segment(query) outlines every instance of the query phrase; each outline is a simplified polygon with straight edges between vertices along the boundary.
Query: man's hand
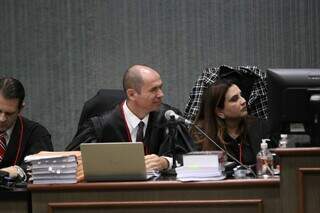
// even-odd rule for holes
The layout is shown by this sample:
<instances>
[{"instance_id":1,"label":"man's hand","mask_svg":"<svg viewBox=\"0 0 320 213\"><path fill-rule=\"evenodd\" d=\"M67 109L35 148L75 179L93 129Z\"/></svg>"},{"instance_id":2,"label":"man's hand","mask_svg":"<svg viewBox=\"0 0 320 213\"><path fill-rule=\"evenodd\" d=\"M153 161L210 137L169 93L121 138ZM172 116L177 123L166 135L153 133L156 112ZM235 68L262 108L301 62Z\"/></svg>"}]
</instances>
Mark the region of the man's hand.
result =
<instances>
[{"instance_id":1,"label":"man's hand","mask_svg":"<svg viewBox=\"0 0 320 213\"><path fill-rule=\"evenodd\" d=\"M3 168L0 170L5 171L9 173L9 177L12 178L16 178L18 176L18 172L16 168L14 166L10 166L10 167Z\"/></svg>"},{"instance_id":2,"label":"man's hand","mask_svg":"<svg viewBox=\"0 0 320 213\"><path fill-rule=\"evenodd\" d=\"M163 157L159 157L158 155L152 154L151 155L147 155L145 156L145 160L146 170L153 170L160 171L168 168L169 166L169 162Z\"/></svg>"}]
</instances>

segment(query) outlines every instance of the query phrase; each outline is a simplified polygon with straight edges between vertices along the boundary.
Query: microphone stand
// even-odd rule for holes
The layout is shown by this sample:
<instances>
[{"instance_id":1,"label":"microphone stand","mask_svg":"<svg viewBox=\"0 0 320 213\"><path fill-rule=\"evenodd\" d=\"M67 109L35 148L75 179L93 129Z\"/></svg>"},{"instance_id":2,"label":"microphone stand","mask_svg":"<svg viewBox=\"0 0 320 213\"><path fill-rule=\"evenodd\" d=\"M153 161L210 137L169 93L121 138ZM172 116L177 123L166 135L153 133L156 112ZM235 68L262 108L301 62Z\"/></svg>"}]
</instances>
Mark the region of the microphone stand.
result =
<instances>
[{"instance_id":1,"label":"microphone stand","mask_svg":"<svg viewBox=\"0 0 320 213\"><path fill-rule=\"evenodd\" d=\"M212 143L221 150L225 152L229 157L240 165L242 166L251 172L254 176L255 177L257 177L256 173L248 166L245 165L238 160L233 156L230 154L225 150L218 144L206 134L203 130L193 123L190 124L195 127L195 129L201 133L203 135Z\"/></svg>"},{"instance_id":2,"label":"microphone stand","mask_svg":"<svg viewBox=\"0 0 320 213\"><path fill-rule=\"evenodd\" d=\"M176 137L176 132L178 122L176 122L174 118L170 118L170 120L168 122L168 129L169 141L170 147L172 154L172 169L174 172L176 167L177 167L176 163L176 159L175 144L174 140Z\"/></svg>"}]
</instances>

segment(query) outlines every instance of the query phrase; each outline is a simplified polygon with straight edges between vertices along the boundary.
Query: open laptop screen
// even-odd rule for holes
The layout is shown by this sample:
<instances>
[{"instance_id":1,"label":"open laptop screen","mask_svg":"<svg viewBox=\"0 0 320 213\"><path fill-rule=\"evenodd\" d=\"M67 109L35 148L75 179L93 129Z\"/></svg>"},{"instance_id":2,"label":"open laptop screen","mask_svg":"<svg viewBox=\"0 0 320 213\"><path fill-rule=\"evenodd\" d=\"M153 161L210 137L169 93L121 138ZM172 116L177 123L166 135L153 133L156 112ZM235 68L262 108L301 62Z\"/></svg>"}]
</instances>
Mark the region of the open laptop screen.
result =
<instances>
[{"instance_id":1,"label":"open laptop screen","mask_svg":"<svg viewBox=\"0 0 320 213\"><path fill-rule=\"evenodd\" d=\"M104 143L85 143L80 145L80 148L82 157L85 180L90 182L95 181L106 181L129 180L146 180L146 172L144 158L144 153L143 144L140 142L135 143L129 142L108 142Z\"/></svg>"}]
</instances>

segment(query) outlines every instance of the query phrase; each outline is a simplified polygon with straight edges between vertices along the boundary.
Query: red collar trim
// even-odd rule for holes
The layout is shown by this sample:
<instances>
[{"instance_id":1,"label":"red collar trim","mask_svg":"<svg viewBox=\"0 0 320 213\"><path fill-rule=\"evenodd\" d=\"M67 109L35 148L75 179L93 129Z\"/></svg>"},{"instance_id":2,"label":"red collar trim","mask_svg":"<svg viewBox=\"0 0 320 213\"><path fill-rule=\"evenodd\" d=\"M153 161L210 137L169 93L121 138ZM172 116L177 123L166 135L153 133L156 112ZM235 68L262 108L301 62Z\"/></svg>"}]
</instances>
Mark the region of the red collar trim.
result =
<instances>
[{"instance_id":1,"label":"red collar trim","mask_svg":"<svg viewBox=\"0 0 320 213\"><path fill-rule=\"evenodd\" d=\"M124 121L126 131L127 135L128 141L132 142L131 134L130 133L127 122L125 118L123 107L123 106L125 102L124 100L120 105L120 112L121 116Z\"/></svg>"}]
</instances>

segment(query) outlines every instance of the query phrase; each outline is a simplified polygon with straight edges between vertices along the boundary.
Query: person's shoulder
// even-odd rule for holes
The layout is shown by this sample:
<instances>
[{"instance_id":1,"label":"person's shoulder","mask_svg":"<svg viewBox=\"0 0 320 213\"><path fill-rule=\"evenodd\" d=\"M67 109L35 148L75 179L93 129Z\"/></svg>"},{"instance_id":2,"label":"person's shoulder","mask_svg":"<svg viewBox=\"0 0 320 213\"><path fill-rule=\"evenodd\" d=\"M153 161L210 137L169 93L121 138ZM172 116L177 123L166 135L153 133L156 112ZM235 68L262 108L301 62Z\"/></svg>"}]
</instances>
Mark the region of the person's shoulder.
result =
<instances>
[{"instance_id":1,"label":"person's shoulder","mask_svg":"<svg viewBox=\"0 0 320 213\"><path fill-rule=\"evenodd\" d=\"M24 128L32 128L30 129L38 127L46 129L43 125L38 122L27 118L22 116L20 116L21 121L23 122Z\"/></svg>"},{"instance_id":2,"label":"person's shoulder","mask_svg":"<svg viewBox=\"0 0 320 213\"><path fill-rule=\"evenodd\" d=\"M50 134L47 128L38 122L27 118L22 116L19 116L19 125L23 127L24 131L28 134L35 135L50 135ZM21 121L22 123L22 124L20 123Z\"/></svg>"},{"instance_id":3,"label":"person's shoulder","mask_svg":"<svg viewBox=\"0 0 320 213\"><path fill-rule=\"evenodd\" d=\"M256 134L264 138L268 138L270 134L270 128L269 121L265 119L260 118L253 116L248 116L247 120L249 131L252 134Z\"/></svg>"},{"instance_id":4,"label":"person's shoulder","mask_svg":"<svg viewBox=\"0 0 320 213\"><path fill-rule=\"evenodd\" d=\"M91 118L88 120L94 124L97 124L98 121L99 125L103 125L102 126L109 124L107 123L114 123L116 119L117 120L120 119L122 115L121 114L120 105L116 105L113 109L107 111L100 115Z\"/></svg>"},{"instance_id":5,"label":"person's shoulder","mask_svg":"<svg viewBox=\"0 0 320 213\"><path fill-rule=\"evenodd\" d=\"M95 116L100 118L103 119L110 119L114 117L115 116L120 116L121 114L121 104L120 106L119 104L115 106L111 109L98 116Z\"/></svg>"}]
</instances>

